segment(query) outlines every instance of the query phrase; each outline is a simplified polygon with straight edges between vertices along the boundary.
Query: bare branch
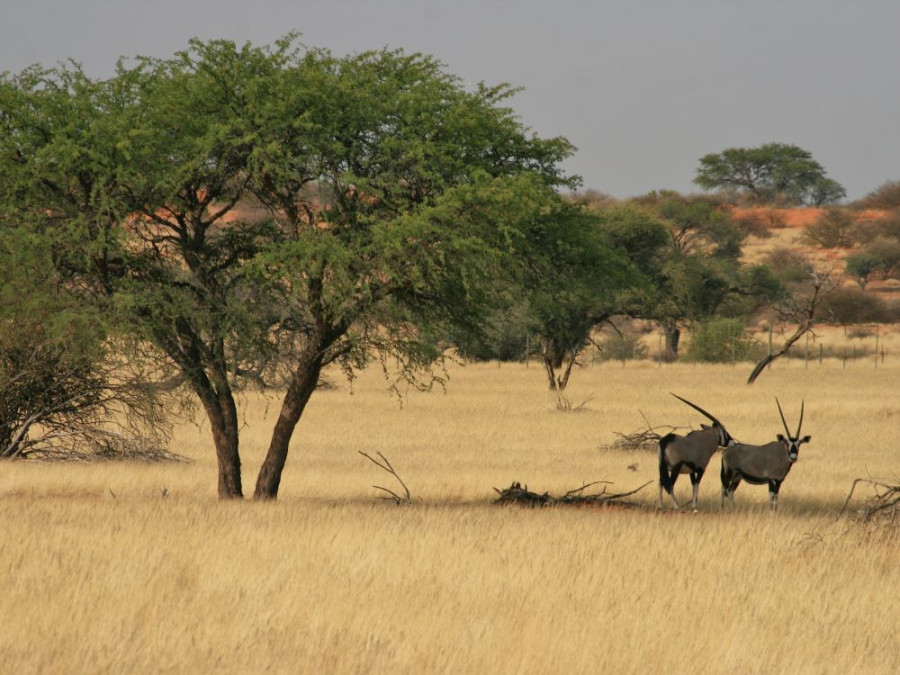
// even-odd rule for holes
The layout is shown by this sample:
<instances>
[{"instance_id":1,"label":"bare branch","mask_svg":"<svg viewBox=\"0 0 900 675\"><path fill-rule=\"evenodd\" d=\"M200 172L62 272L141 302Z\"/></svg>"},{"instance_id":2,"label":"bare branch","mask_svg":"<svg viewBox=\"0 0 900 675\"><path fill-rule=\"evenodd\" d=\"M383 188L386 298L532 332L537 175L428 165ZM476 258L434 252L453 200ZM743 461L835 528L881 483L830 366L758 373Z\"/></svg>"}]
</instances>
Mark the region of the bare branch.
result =
<instances>
[{"instance_id":1,"label":"bare branch","mask_svg":"<svg viewBox=\"0 0 900 675\"><path fill-rule=\"evenodd\" d=\"M372 487L387 493L396 504L410 504L412 500L410 492L405 483L400 477L390 462L380 451L377 453L381 461L374 458L364 451L357 452L383 470L391 474L399 482L405 493L405 496L401 496L389 489L378 485L373 485Z\"/></svg>"},{"instance_id":2,"label":"bare branch","mask_svg":"<svg viewBox=\"0 0 900 675\"><path fill-rule=\"evenodd\" d=\"M818 318L818 309L823 299L838 287L832 277L833 268L822 272L814 271L810 273L811 281L811 291L808 295L787 297L776 309L782 320L789 323L796 323L797 327L793 334L786 338L782 347L760 360L753 369L747 381L748 385L754 383L767 366L783 355L805 334L813 331L814 326Z\"/></svg>"},{"instance_id":3,"label":"bare branch","mask_svg":"<svg viewBox=\"0 0 900 675\"><path fill-rule=\"evenodd\" d=\"M853 482L850 490L837 517L839 519L846 509L859 483L866 483L874 488L875 495L867 500L859 511L862 521L866 522L878 514L883 512L890 511L892 520L900 509L900 484L896 483L892 484L885 481L862 478L857 478Z\"/></svg>"}]
</instances>

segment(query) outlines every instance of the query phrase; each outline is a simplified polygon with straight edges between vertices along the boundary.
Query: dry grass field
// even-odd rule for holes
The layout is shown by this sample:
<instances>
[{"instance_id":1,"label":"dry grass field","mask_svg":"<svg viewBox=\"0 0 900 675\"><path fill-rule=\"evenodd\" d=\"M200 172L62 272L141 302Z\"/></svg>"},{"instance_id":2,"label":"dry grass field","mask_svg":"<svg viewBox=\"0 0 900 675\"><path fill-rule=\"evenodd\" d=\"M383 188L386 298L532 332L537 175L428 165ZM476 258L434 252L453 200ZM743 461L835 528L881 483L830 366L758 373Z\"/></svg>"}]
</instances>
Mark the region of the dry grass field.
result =
<instances>
[{"instance_id":1,"label":"dry grass field","mask_svg":"<svg viewBox=\"0 0 900 675\"><path fill-rule=\"evenodd\" d=\"M744 384L750 367L607 363L576 371L568 393L578 412L558 412L537 366L486 364L450 367L447 393L409 393L401 408L378 371L363 373L352 389L336 375L334 388L316 393L300 426L277 503L217 503L215 464L206 426L179 425L172 449L195 460L185 465L0 463L0 617L0 671L11 673L661 673L895 673L900 671L900 526L864 525L838 513L854 477L900 475L897 431L900 426L900 349L884 362L777 362L752 388ZM711 410L741 441L763 442L782 430L773 398L778 395L792 426L805 399L805 432L813 436L781 490L778 513L768 512L766 487L741 485L735 511L719 509L718 455L701 486L699 513L656 511L656 454L605 449L617 436L643 427L640 411L655 425L698 426L701 417L669 395L672 390ZM555 495L594 480L612 480L616 491L654 482L634 497L639 509L495 507L493 487L507 487L514 479ZM277 408L276 398L249 393L244 401L245 482L251 489ZM411 507L380 500L373 484L394 488L391 477L357 454L384 452L413 491ZM690 494L689 482L683 477L676 488L682 501Z\"/></svg>"}]
</instances>

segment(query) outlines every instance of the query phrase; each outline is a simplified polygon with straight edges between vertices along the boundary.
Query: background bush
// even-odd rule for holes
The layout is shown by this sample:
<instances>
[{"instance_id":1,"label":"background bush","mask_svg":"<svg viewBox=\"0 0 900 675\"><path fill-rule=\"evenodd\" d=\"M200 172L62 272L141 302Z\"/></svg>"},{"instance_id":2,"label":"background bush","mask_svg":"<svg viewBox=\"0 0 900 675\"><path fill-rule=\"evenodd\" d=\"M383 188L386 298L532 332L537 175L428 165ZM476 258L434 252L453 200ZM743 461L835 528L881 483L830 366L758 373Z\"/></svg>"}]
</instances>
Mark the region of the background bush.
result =
<instances>
[{"instance_id":1,"label":"background bush","mask_svg":"<svg viewBox=\"0 0 900 675\"><path fill-rule=\"evenodd\" d=\"M765 355L767 347L746 333L746 323L740 319L715 319L698 325L689 344L686 355L688 360L701 362L720 363L735 361L757 361Z\"/></svg>"},{"instance_id":2,"label":"background bush","mask_svg":"<svg viewBox=\"0 0 900 675\"><path fill-rule=\"evenodd\" d=\"M601 342L600 360L605 361L613 360L644 359L648 358L648 347L640 339L640 335L629 332L624 332L621 334L614 333L605 337Z\"/></svg>"}]
</instances>

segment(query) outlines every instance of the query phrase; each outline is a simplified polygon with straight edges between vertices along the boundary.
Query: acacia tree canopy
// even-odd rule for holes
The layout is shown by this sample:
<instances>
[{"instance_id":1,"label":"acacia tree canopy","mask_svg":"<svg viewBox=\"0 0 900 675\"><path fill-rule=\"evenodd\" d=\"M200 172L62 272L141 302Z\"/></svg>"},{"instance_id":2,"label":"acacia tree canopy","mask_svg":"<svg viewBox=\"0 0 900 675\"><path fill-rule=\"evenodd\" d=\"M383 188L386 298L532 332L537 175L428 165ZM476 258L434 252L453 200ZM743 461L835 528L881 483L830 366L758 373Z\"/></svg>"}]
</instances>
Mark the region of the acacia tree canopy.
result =
<instances>
[{"instance_id":1,"label":"acacia tree canopy","mask_svg":"<svg viewBox=\"0 0 900 675\"><path fill-rule=\"evenodd\" d=\"M352 371L374 357L398 359L401 376L428 387L441 349L426 337L443 323L477 325L497 283L511 268L509 255L525 246L536 217L559 201L554 187L575 185L558 166L573 148L562 138L541 139L525 129L505 103L515 91L506 85L467 87L431 57L386 50L339 58L323 50L297 48L293 34L267 48L198 39L171 59L138 59L107 81L92 82L75 67L32 71L3 80L0 116L8 133L2 142L3 197L33 234L66 238L69 261L119 328L154 345L194 392L209 420L218 458L220 498L242 497L238 412L233 388L242 375L281 367L287 387L254 494L261 499L276 497L291 438L324 367L335 362Z\"/></svg>"},{"instance_id":2,"label":"acacia tree canopy","mask_svg":"<svg viewBox=\"0 0 900 675\"><path fill-rule=\"evenodd\" d=\"M708 154L701 158L694 182L704 189L732 190L748 195L758 202L770 202L780 198L794 204L820 205L838 202L846 196L844 188L834 180L827 177L824 169L809 152L797 146L779 143L769 143L753 148L729 148L719 153Z\"/></svg>"}]
</instances>

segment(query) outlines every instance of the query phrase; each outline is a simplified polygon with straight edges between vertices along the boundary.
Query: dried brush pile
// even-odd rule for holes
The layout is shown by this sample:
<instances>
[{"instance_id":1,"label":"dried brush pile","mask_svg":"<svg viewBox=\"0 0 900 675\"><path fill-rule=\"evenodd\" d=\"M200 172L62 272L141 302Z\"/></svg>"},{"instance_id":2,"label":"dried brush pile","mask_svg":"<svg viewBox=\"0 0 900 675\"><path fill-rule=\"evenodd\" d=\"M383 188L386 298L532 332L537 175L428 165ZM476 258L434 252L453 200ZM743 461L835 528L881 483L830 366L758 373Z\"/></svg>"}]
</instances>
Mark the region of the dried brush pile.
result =
<instances>
[{"instance_id":1,"label":"dried brush pile","mask_svg":"<svg viewBox=\"0 0 900 675\"><path fill-rule=\"evenodd\" d=\"M569 491L558 497L552 496L548 492L540 493L530 491L527 485L523 487L520 482L513 482L509 487L502 490L493 487L498 496L494 504L516 504L536 507L566 505L608 505L614 503L618 505L629 507L637 507L638 505L630 502L620 501L625 497L631 496L650 484L649 482L633 490L620 493L612 493L607 491L607 486L613 484L608 481L595 481ZM585 493L588 488L597 485L603 485L601 492Z\"/></svg>"}]
</instances>

